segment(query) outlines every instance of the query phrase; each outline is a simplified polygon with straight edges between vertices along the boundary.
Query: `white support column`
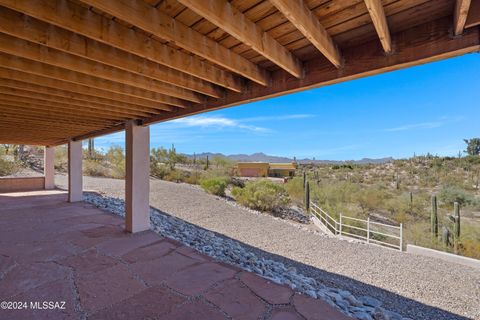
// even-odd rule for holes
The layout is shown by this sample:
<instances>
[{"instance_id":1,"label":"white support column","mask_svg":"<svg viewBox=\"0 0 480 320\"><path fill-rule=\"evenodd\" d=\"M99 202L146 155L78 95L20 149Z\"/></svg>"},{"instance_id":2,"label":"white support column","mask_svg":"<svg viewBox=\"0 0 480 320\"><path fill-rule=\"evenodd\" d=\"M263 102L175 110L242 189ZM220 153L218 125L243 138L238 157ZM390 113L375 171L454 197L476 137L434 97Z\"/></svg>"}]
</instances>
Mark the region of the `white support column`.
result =
<instances>
[{"instance_id":1,"label":"white support column","mask_svg":"<svg viewBox=\"0 0 480 320\"><path fill-rule=\"evenodd\" d=\"M69 190L68 202L77 202L83 200L83 187L82 164L83 151L82 148L82 141L70 141L68 144L68 174Z\"/></svg>"},{"instance_id":2,"label":"white support column","mask_svg":"<svg viewBox=\"0 0 480 320\"><path fill-rule=\"evenodd\" d=\"M55 151L54 147L45 147L44 150L44 179L45 177L44 188L47 190L54 189L55 187L54 176L54 151Z\"/></svg>"},{"instance_id":3,"label":"white support column","mask_svg":"<svg viewBox=\"0 0 480 320\"><path fill-rule=\"evenodd\" d=\"M148 126L139 126L133 121L129 121L126 125L126 175L125 198L125 210L126 216L125 227L128 232L134 233L150 229L149 196L150 150L150 131Z\"/></svg>"}]
</instances>

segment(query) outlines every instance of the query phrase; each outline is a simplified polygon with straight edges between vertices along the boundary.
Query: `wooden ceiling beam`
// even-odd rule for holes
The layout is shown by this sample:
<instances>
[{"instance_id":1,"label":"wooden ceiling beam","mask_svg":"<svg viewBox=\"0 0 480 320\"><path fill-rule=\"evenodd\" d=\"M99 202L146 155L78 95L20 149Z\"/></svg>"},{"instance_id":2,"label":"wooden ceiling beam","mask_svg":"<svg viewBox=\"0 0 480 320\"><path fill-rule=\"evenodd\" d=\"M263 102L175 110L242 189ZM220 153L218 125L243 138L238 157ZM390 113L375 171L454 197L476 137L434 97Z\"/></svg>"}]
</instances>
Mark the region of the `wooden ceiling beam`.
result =
<instances>
[{"instance_id":1,"label":"wooden ceiling beam","mask_svg":"<svg viewBox=\"0 0 480 320\"><path fill-rule=\"evenodd\" d=\"M248 46L297 78L303 78L303 69L302 64L293 54L264 31L226 0L177 0L181 3L198 14L211 22Z\"/></svg>"},{"instance_id":2,"label":"wooden ceiling beam","mask_svg":"<svg viewBox=\"0 0 480 320\"><path fill-rule=\"evenodd\" d=\"M153 110L152 112L148 112L148 108L143 109L137 108L138 109L133 109L127 104L125 108L125 104L111 100L100 98L93 96L84 95L72 92L46 87L40 85L4 78L0 76L0 87L17 89L34 93L47 95L61 98L62 99L69 99L78 102L92 103L96 105L95 107L104 110L133 115L137 115L141 114L145 115L158 113L158 110Z\"/></svg>"},{"instance_id":3,"label":"wooden ceiling beam","mask_svg":"<svg viewBox=\"0 0 480 320\"><path fill-rule=\"evenodd\" d=\"M26 111L18 108L12 109L8 109L8 104L0 104L0 114L5 115L12 118L25 120L26 123L30 122L43 121L55 122L59 124L63 124L69 126L73 128L82 128L88 130L92 129L99 126L106 126L114 124L106 121L102 123L98 122L88 123L77 120L71 119L65 119L59 118L57 114L53 113L47 113L43 112L39 113L31 110Z\"/></svg>"},{"instance_id":4,"label":"wooden ceiling beam","mask_svg":"<svg viewBox=\"0 0 480 320\"><path fill-rule=\"evenodd\" d=\"M466 22L465 24L465 28L470 28L475 26L480 25L480 0L471 0L470 8L469 9Z\"/></svg>"},{"instance_id":5,"label":"wooden ceiling beam","mask_svg":"<svg viewBox=\"0 0 480 320\"><path fill-rule=\"evenodd\" d=\"M0 32L41 45L44 45L57 50L80 57L91 60L156 80L213 97L218 98L222 96L223 92L220 88L206 81L153 62L148 60L93 40L66 30L32 18L8 9L0 10Z\"/></svg>"},{"instance_id":6,"label":"wooden ceiling beam","mask_svg":"<svg viewBox=\"0 0 480 320\"><path fill-rule=\"evenodd\" d=\"M48 90L57 89L74 94L79 94L103 100L110 104L132 110L137 110L152 113L158 113L159 110L172 111L173 107L168 106L164 104L145 99L127 95L104 90L94 87L90 87L83 85L77 84L24 72L17 70L8 69L0 66L0 77L6 79L24 83L26 85L40 85Z\"/></svg>"},{"instance_id":7,"label":"wooden ceiling beam","mask_svg":"<svg viewBox=\"0 0 480 320\"><path fill-rule=\"evenodd\" d=\"M0 5L10 8L49 23L104 43L145 58L149 60L216 84L234 91L240 92L242 88L242 82L240 78L194 56L168 46L139 32L133 30L115 21L94 13L79 5L63 0L38 0L34 1L24 0L0 0Z\"/></svg>"},{"instance_id":8,"label":"wooden ceiling beam","mask_svg":"<svg viewBox=\"0 0 480 320\"><path fill-rule=\"evenodd\" d=\"M456 0L454 12L454 33L455 35L459 35L463 33L467 18L471 2L471 0Z\"/></svg>"},{"instance_id":9,"label":"wooden ceiling beam","mask_svg":"<svg viewBox=\"0 0 480 320\"><path fill-rule=\"evenodd\" d=\"M11 69L64 81L84 85L90 87L127 95L139 98L150 100L155 102L183 108L191 106L191 103L183 100L154 92L111 81L62 68L49 65L23 58L2 53L0 53L0 66Z\"/></svg>"},{"instance_id":10,"label":"wooden ceiling beam","mask_svg":"<svg viewBox=\"0 0 480 320\"><path fill-rule=\"evenodd\" d=\"M381 0L364 0L365 3L373 23L381 43L383 48L386 53L390 53L392 50L391 38L389 29L388 24L385 13Z\"/></svg>"},{"instance_id":11,"label":"wooden ceiling beam","mask_svg":"<svg viewBox=\"0 0 480 320\"><path fill-rule=\"evenodd\" d=\"M80 0L85 4L89 5L163 39L174 42L178 46L199 56L247 78L259 84L265 85L269 85L269 76L267 71L243 57L220 45L215 41L198 32L177 20L158 10L154 7L142 1L116 0Z\"/></svg>"},{"instance_id":12,"label":"wooden ceiling beam","mask_svg":"<svg viewBox=\"0 0 480 320\"><path fill-rule=\"evenodd\" d=\"M42 101L52 107L56 105L60 106L60 104L67 106L64 108L74 110L78 113L79 111L83 112L90 112L108 117L117 117L120 119L127 119L151 116L152 114L140 112L136 113L132 111L127 113L122 112L117 109L101 105L89 103L82 101L78 102L70 98L65 98L57 96L29 91L21 89L2 86L2 79L0 79L0 94L8 94L8 95L34 99ZM49 104L49 102L53 102L53 104Z\"/></svg>"},{"instance_id":13,"label":"wooden ceiling beam","mask_svg":"<svg viewBox=\"0 0 480 320\"><path fill-rule=\"evenodd\" d=\"M23 110L31 109L34 112L40 113L44 112L47 113L53 111L57 113L59 118L61 118L66 115L69 119L82 121L83 120L91 122L91 124L103 124L105 121L113 123L130 119L128 118L108 116L103 114L93 113L86 111L81 113L77 111L68 108L68 106L56 105L52 107L48 102L36 99L32 99L0 93L0 104L5 106L6 105Z\"/></svg>"},{"instance_id":14,"label":"wooden ceiling beam","mask_svg":"<svg viewBox=\"0 0 480 320\"><path fill-rule=\"evenodd\" d=\"M197 93L162 82L144 77L139 75L106 65L82 58L24 40L4 34L0 33L0 51L16 56L73 71L87 75L94 75L98 78L120 83L161 94L199 103L205 100Z\"/></svg>"},{"instance_id":15,"label":"wooden ceiling beam","mask_svg":"<svg viewBox=\"0 0 480 320\"><path fill-rule=\"evenodd\" d=\"M320 23L318 19L306 5L303 0L271 0L269 1L319 50L335 67L340 68L342 64L342 57L340 52L330 35Z\"/></svg>"}]
</instances>

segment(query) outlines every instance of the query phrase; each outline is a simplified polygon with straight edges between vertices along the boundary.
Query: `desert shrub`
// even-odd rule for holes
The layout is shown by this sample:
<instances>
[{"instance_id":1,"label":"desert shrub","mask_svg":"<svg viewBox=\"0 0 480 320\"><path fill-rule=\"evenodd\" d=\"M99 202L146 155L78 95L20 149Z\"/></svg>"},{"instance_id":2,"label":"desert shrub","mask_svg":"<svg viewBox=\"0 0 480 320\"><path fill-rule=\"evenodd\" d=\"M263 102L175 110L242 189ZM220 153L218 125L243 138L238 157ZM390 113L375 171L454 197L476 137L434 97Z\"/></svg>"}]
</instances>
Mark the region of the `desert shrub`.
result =
<instances>
[{"instance_id":1,"label":"desert shrub","mask_svg":"<svg viewBox=\"0 0 480 320\"><path fill-rule=\"evenodd\" d=\"M156 178L160 179L164 179L169 174L171 170L170 169L167 165L159 163L151 163L150 168L150 175Z\"/></svg>"},{"instance_id":2,"label":"desert shrub","mask_svg":"<svg viewBox=\"0 0 480 320\"><path fill-rule=\"evenodd\" d=\"M221 178L209 178L202 180L200 184L203 189L207 192L216 195L220 196L224 196L225 194L225 190L227 186L227 182L225 179Z\"/></svg>"},{"instance_id":3,"label":"desert shrub","mask_svg":"<svg viewBox=\"0 0 480 320\"><path fill-rule=\"evenodd\" d=\"M66 146L59 146L54 149L54 164L55 170L59 171L60 172L67 172L68 168L68 150Z\"/></svg>"},{"instance_id":4,"label":"desert shrub","mask_svg":"<svg viewBox=\"0 0 480 320\"><path fill-rule=\"evenodd\" d=\"M234 187L232 191L232 194L239 203L253 209L273 212L278 211L288 205L290 201L288 194L283 186L275 183L266 179L263 179L254 181L247 182L244 188Z\"/></svg>"},{"instance_id":5,"label":"desert shrub","mask_svg":"<svg viewBox=\"0 0 480 320\"><path fill-rule=\"evenodd\" d=\"M458 202L460 205L464 205L471 204L475 201L472 195L468 193L463 189L459 187L455 186L445 185L447 186L443 186L439 194L439 199L449 206L453 205L454 202Z\"/></svg>"},{"instance_id":6,"label":"desert shrub","mask_svg":"<svg viewBox=\"0 0 480 320\"><path fill-rule=\"evenodd\" d=\"M111 170L110 171L110 176L116 178L121 179L125 177L125 156L123 148L119 146L111 146L105 155L105 159L109 164Z\"/></svg>"},{"instance_id":7,"label":"desert shrub","mask_svg":"<svg viewBox=\"0 0 480 320\"><path fill-rule=\"evenodd\" d=\"M189 174L186 171L175 169L171 170L170 170L166 176L165 175L164 180L175 182L177 183L184 182Z\"/></svg>"},{"instance_id":8,"label":"desert shrub","mask_svg":"<svg viewBox=\"0 0 480 320\"><path fill-rule=\"evenodd\" d=\"M85 159L83 162L83 174L89 176L106 177L110 177L108 168L101 162L101 161L89 159Z\"/></svg>"},{"instance_id":9,"label":"desert shrub","mask_svg":"<svg viewBox=\"0 0 480 320\"><path fill-rule=\"evenodd\" d=\"M18 172L20 168L20 166L15 162L7 160L1 157L0 158L0 176L3 176L12 175Z\"/></svg>"},{"instance_id":10,"label":"desert shrub","mask_svg":"<svg viewBox=\"0 0 480 320\"><path fill-rule=\"evenodd\" d=\"M303 177L295 177L291 179L284 185L285 189L288 193L291 199L298 203L302 203L304 200L303 201L304 196L304 192ZM312 185L312 182L309 183Z\"/></svg>"},{"instance_id":11,"label":"desert shrub","mask_svg":"<svg viewBox=\"0 0 480 320\"><path fill-rule=\"evenodd\" d=\"M346 181L340 181L338 182L333 181L329 182L323 183L318 186L311 184L311 198L316 201L321 205L326 205L335 206L341 204L350 203L354 201L356 194L360 191L360 186Z\"/></svg>"},{"instance_id":12,"label":"desert shrub","mask_svg":"<svg viewBox=\"0 0 480 320\"><path fill-rule=\"evenodd\" d=\"M388 197L385 191L379 188L372 187L370 188L366 188L362 190L356 194L356 200L358 204L364 213L371 211L378 210L384 206L384 202Z\"/></svg>"}]
</instances>

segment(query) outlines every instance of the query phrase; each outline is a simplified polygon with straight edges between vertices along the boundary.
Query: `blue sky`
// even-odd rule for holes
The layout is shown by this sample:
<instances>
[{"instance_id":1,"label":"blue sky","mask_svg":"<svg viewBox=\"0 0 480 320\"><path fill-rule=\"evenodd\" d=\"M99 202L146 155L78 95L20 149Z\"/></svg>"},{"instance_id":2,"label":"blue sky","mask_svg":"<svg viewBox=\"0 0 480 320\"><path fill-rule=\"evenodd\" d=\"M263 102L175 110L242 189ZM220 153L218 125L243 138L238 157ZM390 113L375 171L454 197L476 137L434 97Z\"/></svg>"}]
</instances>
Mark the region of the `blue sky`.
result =
<instances>
[{"instance_id":1,"label":"blue sky","mask_svg":"<svg viewBox=\"0 0 480 320\"><path fill-rule=\"evenodd\" d=\"M465 148L463 138L480 137L480 54L470 54L461 57L315 89L190 117L157 124L151 126L151 147L169 147L174 142L177 151L184 153L219 152L227 154L263 152L267 154L292 157L340 160L354 160L366 157L375 158L391 156L395 158L409 157L415 153L420 154L456 155ZM103 148L113 145L124 146L124 133L118 133L96 139L96 146Z\"/></svg>"}]
</instances>

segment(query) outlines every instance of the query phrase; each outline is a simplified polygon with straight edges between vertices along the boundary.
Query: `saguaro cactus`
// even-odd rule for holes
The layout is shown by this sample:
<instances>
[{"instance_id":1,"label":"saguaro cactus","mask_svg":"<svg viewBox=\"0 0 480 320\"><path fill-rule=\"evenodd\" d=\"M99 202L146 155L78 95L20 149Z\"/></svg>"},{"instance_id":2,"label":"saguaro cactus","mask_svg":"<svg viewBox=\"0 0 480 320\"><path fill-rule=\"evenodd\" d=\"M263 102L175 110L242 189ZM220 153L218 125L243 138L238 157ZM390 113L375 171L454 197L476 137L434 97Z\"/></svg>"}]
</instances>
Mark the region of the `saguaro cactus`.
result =
<instances>
[{"instance_id":1,"label":"saguaro cactus","mask_svg":"<svg viewBox=\"0 0 480 320\"><path fill-rule=\"evenodd\" d=\"M444 226L442 232L442 240L445 248L447 248L449 246L450 242L449 237L450 239L450 232L448 228Z\"/></svg>"},{"instance_id":2,"label":"saguaro cactus","mask_svg":"<svg viewBox=\"0 0 480 320\"><path fill-rule=\"evenodd\" d=\"M307 179L306 178L306 173L304 170L303 175L303 186L305 190L305 188Z\"/></svg>"},{"instance_id":3,"label":"saguaro cactus","mask_svg":"<svg viewBox=\"0 0 480 320\"><path fill-rule=\"evenodd\" d=\"M436 195L433 195L431 200L432 202L431 222L431 230L432 234L436 239L438 236L438 224L437 203L437 199Z\"/></svg>"},{"instance_id":4,"label":"saguaro cactus","mask_svg":"<svg viewBox=\"0 0 480 320\"><path fill-rule=\"evenodd\" d=\"M456 238L458 239L460 236L460 206L458 202L455 202L454 205L454 233Z\"/></svg>"},{"instance_id":5,"label":"saguaro cactus","mask_svg":"<svg viewBox=\"0 0 480 320\"><path fill-rule=\"evenodd\" d=\"M304 204L307 211L307 212L309 211L310 203L310 190L309 183L307 180L304 187L305 189L304 200Z\"/></svg>"},{"instance_id":6,"label":"saguaro cactus","mask_svg":"<svg viewBox=\"0 0 480 320\"><path fill-rule=\"evenodd\" d=\"M460 207L458 202L454 202L454 214L449 216L449 219L453 222L454 226L454 249L455 253L458 253L458 244L460 236Z\"/></svg>"}]
</instances>

